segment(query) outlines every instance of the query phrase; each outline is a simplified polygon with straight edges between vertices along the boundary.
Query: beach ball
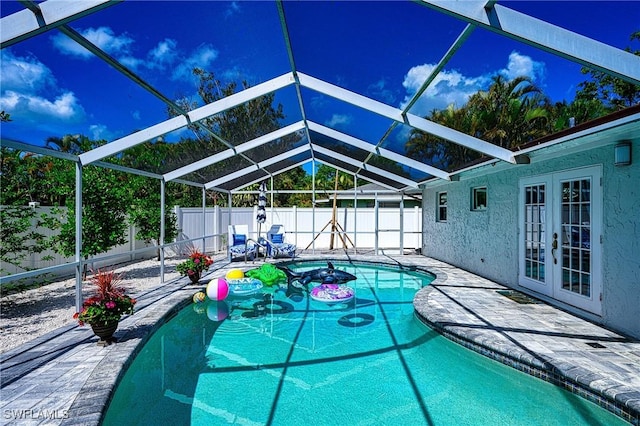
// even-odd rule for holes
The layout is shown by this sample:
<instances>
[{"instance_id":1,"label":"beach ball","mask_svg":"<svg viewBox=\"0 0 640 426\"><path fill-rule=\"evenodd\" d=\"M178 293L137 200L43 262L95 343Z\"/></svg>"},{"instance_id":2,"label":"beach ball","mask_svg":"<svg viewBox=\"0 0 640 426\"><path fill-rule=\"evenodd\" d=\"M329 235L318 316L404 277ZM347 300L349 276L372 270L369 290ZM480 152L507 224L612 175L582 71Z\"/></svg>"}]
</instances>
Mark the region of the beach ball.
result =
<instances>
[{"instance_id":1,"label":"beach ball","mask_svg":"<svg viewBox=\"0 0 640 426\"><path fill-rule=\"evenodd\" d=\"M209 282L206 288L206 294L210 299L214 301L223 300L228 296L229 292L229 287L227 283L224 279L220 278L216 278Z\"/></svg>"},{"instance_id":2,"label":"beach ball","mask_svg":"<svg viewBox=\"0 0 640 426\"><path fill-rule=\"evenodd\" d=\"M222 301L214 301L216 302L211 302L207 308L207 316L211 321L218 322L226 319L229 314L229 308L226 302Z\"/></svg>"},{"instance_id":3,"label":"beach ball","mask_svg":"<svg viewBox=\"0 0 640 426\"><path fill-rule=\"evenodd\" d=\"M244 278L244 272L240 269L231 269L226 275L226 279L229 280L240 279Z\"/></svg>"},{"instance_id":4,"label":"beach ball","mask_svg":"<svg viewBox=\"0 0 640 426\"><path fill-rule=\"evenodd\" d=\"M194 303L200 303L204 301L205 301L206 297L205 293L200 291L200 292L195 293L192 298Z\"/></svg>"}]
</instances>

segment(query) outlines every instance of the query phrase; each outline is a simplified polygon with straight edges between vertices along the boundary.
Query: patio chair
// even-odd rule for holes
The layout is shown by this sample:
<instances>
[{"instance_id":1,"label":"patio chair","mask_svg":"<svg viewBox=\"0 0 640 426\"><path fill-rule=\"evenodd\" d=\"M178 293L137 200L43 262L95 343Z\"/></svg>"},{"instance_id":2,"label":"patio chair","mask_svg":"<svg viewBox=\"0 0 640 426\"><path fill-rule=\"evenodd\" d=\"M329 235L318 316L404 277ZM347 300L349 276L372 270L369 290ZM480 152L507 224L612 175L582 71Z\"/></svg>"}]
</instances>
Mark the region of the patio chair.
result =
<instances>
[{"instance_id":1,"label":"patio chair","mask_svg":"<svg viewBox=\"0 0 640 426\"><path fill-rule=\"evenodd\" d=\"M290 257L294 259L297 247L293 244L285 242L285 231L283 225L272 225L270 229L267 232L267 255L273 258L282 257Z\"/></svg>"},{"instance_id":2,"label":"patio chair","mask_svg":"<svg viewBox=\"0 0 640 426\"><path fill-rule=\"evenodd\" d=\"M245 261L248 259L253 260L257 255L257 246L249 237L248 225L228 225L228 257L230 262L237 257L244 257Z\"/></svg>"}]
</instances>

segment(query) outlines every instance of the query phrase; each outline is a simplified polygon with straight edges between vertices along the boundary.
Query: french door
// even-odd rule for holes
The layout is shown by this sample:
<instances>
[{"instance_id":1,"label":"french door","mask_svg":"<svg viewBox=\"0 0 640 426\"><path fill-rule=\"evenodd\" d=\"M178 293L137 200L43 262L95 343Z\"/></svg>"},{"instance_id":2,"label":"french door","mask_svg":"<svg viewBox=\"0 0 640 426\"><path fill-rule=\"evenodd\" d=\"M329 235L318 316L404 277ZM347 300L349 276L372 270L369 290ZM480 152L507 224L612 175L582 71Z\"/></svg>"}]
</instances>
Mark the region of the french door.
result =
<instances>
[{"instance_id":1,"label":"french door","mask_svg":"<svg viewBox=\"0 0 640 426\"><path fill-rule=\"evenodd\" d=\"M589 167L522 179L520 183L519 213L519 285L596 314L601 314L601 251L600 243L602 212L601 167Z\"/></svg>"}]
</instances>

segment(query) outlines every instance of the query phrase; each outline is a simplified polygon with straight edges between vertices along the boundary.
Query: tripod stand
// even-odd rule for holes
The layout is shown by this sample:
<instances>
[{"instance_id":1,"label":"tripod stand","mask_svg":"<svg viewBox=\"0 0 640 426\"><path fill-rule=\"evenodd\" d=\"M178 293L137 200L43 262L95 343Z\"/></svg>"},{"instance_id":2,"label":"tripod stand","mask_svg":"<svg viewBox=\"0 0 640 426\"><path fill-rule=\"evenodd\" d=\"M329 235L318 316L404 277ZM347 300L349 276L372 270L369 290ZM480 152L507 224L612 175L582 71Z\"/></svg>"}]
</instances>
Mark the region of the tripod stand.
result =
<instances>
[{"instance_id":1,"label":"tripod stand","mask_svg":"<svg viewBox=\"0 0 640 426\"><path fill-rule=\"evenodd\" d=\"M334 246L334 242L336 234L338 238L342 241L344 250L348 248L347 241L355 248L355 244L354 244L346 233L344 229L337 220L337 201L338 179L338 170L336 170L334 193L333 203L332 218L316 235L308 245L305 249L306 251L313 243L323 232L331 224L331 231L330 244L329 249L333 250Z\"/></svg>"}]
</instances>

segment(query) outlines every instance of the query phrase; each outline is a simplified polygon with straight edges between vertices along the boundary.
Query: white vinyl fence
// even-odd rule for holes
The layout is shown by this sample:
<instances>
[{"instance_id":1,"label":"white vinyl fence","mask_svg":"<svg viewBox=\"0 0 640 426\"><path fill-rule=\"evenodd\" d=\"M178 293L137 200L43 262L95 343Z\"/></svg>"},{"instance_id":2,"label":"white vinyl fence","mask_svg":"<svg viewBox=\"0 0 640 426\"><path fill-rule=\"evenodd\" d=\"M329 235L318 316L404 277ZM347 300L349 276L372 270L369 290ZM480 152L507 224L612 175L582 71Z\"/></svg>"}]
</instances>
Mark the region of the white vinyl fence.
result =
<instances>
[{"instance_id":1,"label":"white vinyl fence","mask_svg":"<svg viewBox=\"0 0 640 426\"><path fill-rule=\"evenodd\" d=\"M337 216L338 230L344 230L347 248L372 249L384 250L388 253L400 253L401 250L420 249L422 240L422 210L418 207L405 209L395 208L337 208ZM228 225L247 224L252 238L257 238L258 226L256 220L257 208L233 208L230 216L227 208L207 208L203 219L203 208L185 208L175 207L174 211L178 219L179 236L178 240L188 241L203 235L213 236L205 239L205 251L219 251L226 250L227 233ZM272 224L284 225L286 233L285 240L297 246L299 250L327 250L330 246L332 208L316 208L278 207L267 209L266 223L262 224L260 232L263 237ZM201 239L183 244L177 251L182 251L192 246L202 249L203 243ZM343 248L343 241L337 237L334 241L334 248Z\"/></svg>"},{"instance_id":2,"label":"white vinyl fence","mask_svg":"<svg viewBox=\"0 0 640 426\"><path fill-rule=\"evenodd\" d=\"M106 261L96 262L91 267L99 267L141 259L152 258L156 256L156 250L150 250L143 253L130 253L146 247L153 247L153 244L147 244L143 241L137 240L135 236L136 231L134 226L128 226L125 237L128 243L113 248L106 253L101 254L100 256L115 256ZM27 254L22 263L22 268L3 262L0 266L2 270L1 276L11 275L29 270L42 269L53 266L62 265L74 262L74 256L66 257L51 250L47 250L43 252ZM74 273L75 269L74 265L70 264L68 268L64 268L56 270L56 275L61 276ZM48 237L56 235L58 231L42 227L38 227L36 231ZM54 207L36 207L37 216L44 214L51 215Z\"/></svg>"},{"instance_id":3,"label":"white vinyl fence","mask_svg":"<svg viewBox=\"0 0 640 426\"><path fill-rule=\"evenodd\" d=\"M348 250L353 248L382 251L389 254L399 253L403 250L420 249L422 239L422 210L415 207L402 210L398 208L337 208L337 222L344 233ZM252 239L257 238L258 226L256 220L257 208L233 208L230 216L228 209L216 207L203 209L199 208L183 208L175 206L174 211L177 217L179 233L175 242L166 242L168 255L186 254L194 247L209 253L226 251L228 224L248 224ZM297 246L299 252L305 250L328 250L330 245L332 208L304 208L290 207L268 208L266 223L262 224L260 232L263 237L272 224L284 225L286 233L285 240ZM107 253L99 256L118 255L103 262L95 262L94 267L156 257L156 250L130 253L153 245L136 239L136 229L130 226L126 236L128 243L114 248ZM23 272L28 269L38 269L74 262L73 257L67 258L52 251L27 255L21 268L2 263L2 276ZM75 267L71 264L68 269L57 270L56 275L72 274ZM49 236L58 231L42 228L37 231ZM38 207L38 213L51 213L51 207ZM343 248L343 242L337 237L334 241L334 248ZM42 260L50 256L52 260Z\"/></svg>"}]
</instances>

